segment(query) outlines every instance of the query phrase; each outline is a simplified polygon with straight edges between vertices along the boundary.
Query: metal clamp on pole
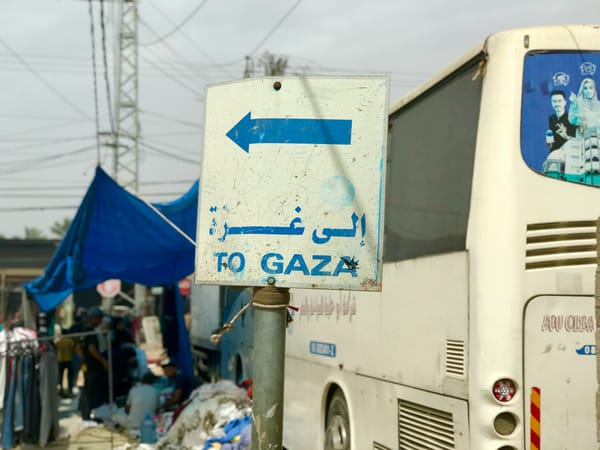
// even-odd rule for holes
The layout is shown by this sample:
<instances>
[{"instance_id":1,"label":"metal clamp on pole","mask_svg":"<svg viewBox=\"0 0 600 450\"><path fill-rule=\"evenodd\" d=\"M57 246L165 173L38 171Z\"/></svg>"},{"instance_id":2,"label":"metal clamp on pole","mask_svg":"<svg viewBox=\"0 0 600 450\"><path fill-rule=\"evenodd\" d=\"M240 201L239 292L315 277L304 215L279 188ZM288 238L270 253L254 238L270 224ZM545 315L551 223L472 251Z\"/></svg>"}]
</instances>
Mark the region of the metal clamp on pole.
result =
<instances>
[{"instance_id":1,"label":"metal clamp on pole","mask_svg":"<svg viewBox=\"0 0 600 450\"><path fill-rule=\"evenodd\" d=\"M233 329L233 325L237 320L253 303L253 301L250 301L240 309L232 319L217 329L212 331L209 341L216 346L220 341L223 335L224 334L231 331Z\"/></svg>"},{"instance_id":2,"label":"metal clamp on pole","mask_svg":"<svg viewBox=\"0 0 600 450\"><path fill-rule=\"evenodd\" d=\"M273 286L267 286L263 287L254 288L253 295L253 305L258 308L273 309L287 309L290 302L289 288L277 288Z\"/></svg>"},{"instance_id":3,"label":"metal clamp on pole","mask_svg":"<svg viewBox=\"0 0 600 450\"><path fill-rule=\"evenodd\" d=\"M254 288L253 304L256 308L254 318L254 368L253 419L252 436L253 450L282 449L283 425L284 370L285 362L285 330L287 323L287 310L290 300L289 288L266 287Z\"/></svg>"}]
</instances>

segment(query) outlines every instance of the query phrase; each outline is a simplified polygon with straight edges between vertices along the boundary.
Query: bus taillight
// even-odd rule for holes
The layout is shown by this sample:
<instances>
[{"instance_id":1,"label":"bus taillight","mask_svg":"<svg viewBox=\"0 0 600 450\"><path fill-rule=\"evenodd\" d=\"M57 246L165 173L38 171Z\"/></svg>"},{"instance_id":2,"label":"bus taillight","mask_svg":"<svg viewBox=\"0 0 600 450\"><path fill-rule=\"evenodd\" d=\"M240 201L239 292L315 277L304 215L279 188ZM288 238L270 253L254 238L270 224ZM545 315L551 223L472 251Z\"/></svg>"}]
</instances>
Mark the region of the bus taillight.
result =
<instances>
[{"instance_id":1,"label":"bus taillight","mask_svg":"<svg viewBox=\"0 0 600 450\"><path fill-rule=\"evenodd\" d=\"M516 388L514 382L509 379L500 379L494 383L493 388L493 392L494 396L498 401L503 402L508 402L513 399L516 392Z\"/></svg>"}]
</instances>

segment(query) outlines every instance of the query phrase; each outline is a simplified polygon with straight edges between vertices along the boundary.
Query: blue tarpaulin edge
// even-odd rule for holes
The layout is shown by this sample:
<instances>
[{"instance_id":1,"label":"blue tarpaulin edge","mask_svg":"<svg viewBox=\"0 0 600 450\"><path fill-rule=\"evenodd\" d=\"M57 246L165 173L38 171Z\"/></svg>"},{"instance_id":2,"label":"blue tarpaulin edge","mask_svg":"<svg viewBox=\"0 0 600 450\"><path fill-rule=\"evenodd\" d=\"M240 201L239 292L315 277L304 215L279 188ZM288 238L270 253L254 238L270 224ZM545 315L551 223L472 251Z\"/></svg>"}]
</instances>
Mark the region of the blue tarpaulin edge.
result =
<instances>
[{"instance_id":1,"label":"blue tarpaulin edge","mask_svg":"<svg viewBox=\"0 0 600 450\"><path fill-rule=\"evenodd\" d=\"M62 302L70 293L91 288L108 279L116 279L148 286L161 286L174 283L194 272L195 241L199 183L195 182L187 193L172 202L151 204L192 240L187 239L167 221L142 200L118 185L101 167L97 167L95 175L67 232L42 275L23 285L43 311L50 311Z\"/></svg>"}]
</instances>

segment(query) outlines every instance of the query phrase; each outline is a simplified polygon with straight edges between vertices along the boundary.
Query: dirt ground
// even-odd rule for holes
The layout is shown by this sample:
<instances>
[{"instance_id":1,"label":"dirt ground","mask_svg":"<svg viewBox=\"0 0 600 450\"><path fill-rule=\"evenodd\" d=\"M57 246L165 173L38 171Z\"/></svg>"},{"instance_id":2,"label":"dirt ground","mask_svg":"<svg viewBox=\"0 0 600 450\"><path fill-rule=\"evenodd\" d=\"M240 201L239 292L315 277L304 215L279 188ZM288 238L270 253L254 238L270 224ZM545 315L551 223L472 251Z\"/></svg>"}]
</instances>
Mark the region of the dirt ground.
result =
<instances>
[{"instance_id":1,"label":"dirt ground","mask_svg":"<svg viewBox=\"0 0 600 450\"><path fill-rule=\"evenodd\" d=\"M113 432L101 425L90 427L86 427L77 411L79 395L71 399L61 399L59 406L59 419L60 433L59 438L55 441L48 443L44 448L59 450L101 450L117 448L129 443L135 443L135 439L133 439L123 433ZM36 445L21 444L15 448L19 450L29 450L42 448Z\"/></svg>"},{"instance_id":2,"label":"dirt ground","mask_svg":"<svg viewBox=\"0 0 600 450\"><path fill-rule=\"evenodd\" d=\"M120 432L112 431L101 425L93 426L93 422L84 422L78 412L79 394L77 390L74 398L60 398L59 409L59 421L60 431L58 439L47 444L44 448L56 450L101 450L125 448L127 444L137 444L140 440L130 436L127 432ZM145 351L149 362L149 369L157 375L162 375L162 368L156 363L164 353L164 349L157 347L152 347L142 344L141 348ZM43 448L37 445L21 444L14 448L18 450L30 450ZM78 385L83 385L83 379L80 375Z\"/></svg>"}]
</instances>

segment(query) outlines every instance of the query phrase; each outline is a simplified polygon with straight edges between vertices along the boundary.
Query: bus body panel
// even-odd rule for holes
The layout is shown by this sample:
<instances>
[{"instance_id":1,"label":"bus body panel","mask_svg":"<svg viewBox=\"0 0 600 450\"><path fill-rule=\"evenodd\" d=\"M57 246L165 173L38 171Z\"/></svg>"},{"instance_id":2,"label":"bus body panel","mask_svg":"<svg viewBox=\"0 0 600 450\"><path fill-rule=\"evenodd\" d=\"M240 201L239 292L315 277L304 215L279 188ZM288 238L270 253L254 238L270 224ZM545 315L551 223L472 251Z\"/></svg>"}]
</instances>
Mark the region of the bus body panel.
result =
<instances>
[{"instance_id":1,"label":"bus body panel","mask_svg":"<svg viewBox=\"0 0 600 450\"><path fill-rule=\"evenodd\" d=\"M286 380L285 391L285 417L294 417L294 421L284 423L284 445L293 450L311 450L323 448L323 436L318 427L322 428L325 418L326 390L333 386L339 387L347 396L352 434L352 448L361 449L396 449L400 441L409 446L404 448L423 448L418 445L426 445L427 441L415 438L410 429L421 428L424 414L431 410L435 421L435 413L442 412L448 415L447 429L442 433L436 430L431 434L430 439L438 439L463 450L469 450L468 435L468 403L464 400L424 391L379 379L361 376L342 370L332 371L328 368L319 364L307 365L301 360L288 357L286 361L286 373L294 373L293 382ZM307 382L314 378L325 381L321 383ZM399 415L402 419L402 428L399 424ZM367 416L374 420L364 420Z\"/></svg>"},{"instance_id":2,"label":"bus body panel","mask_svg":"<svg viewBox=\"0 0 600 450\"><path fill-rule=\"evenodd\" d=\"M587 449L593 436L595 378L595 357L585 353L594 342L591 334L584 339L573 334L565 341L583 351L584 355L543 351L557 333L542 332L540 320L549 315L588 316L595 288L597 241L594 233L600 216L600 192L599 188L553 179L528 166L521 151L522 99L525 59L530 52L561 51L600 51L600 26L554 26L507 31L490 36L482 46L431 83L398 103L390 113L386 186L386 225L382 293L292 290L292 305L300 308L288 333L286 356L285 443L291 449L322 448L328 396L333 387L341 389L348 404L352 449L428 448L427 439L438 430L403 425L402 416L414 407L428 417L452 417L455 442L446 442L447 435L439 435L440 449L531 449L530 397L533 386L541 389L542 448ZM513 399L503 404L494 398L493 384L504 377L513 380L518 391ZM568 396L559 409L546 413L544 401L558 403L559 395ZM515 427L504 435L502 423L505 417L513 417ZM565 386L571 368L580 385ZM399 443L411 433L415 440L413 447ZM545 152L545 130L540 130L540 151ZM472 172L463 163L472 151ZM565 249L573 244L581 247L580 252ZM582 233L588 237L564 237ZM409 153L394 160L398 152ZM454 110L447 105L456 100Z\"/></svg>"},{"instance_id":3,"label":"bus body panel","mask_svg":"<svg viewBox=\"0 0 600 450\"><path fill-rule=\"evenodd\" d=\"M232 380L238 383L244 379L252 377L252 363L253 345L252 324L253 310L245 311L230 332L224 333L218 343L211 342L211 334L231 320L238 311L252 299L252 288L241 289L229 288L210 285L192 285L190 306L191 314L190 340L196 365L203 378L210 379L223 378Z\"/></svg>"},{"instance_id":4,"label":"bus body panel","mask_svg":"<svg viewBox=\"0 0 600 450\"><path fill-rule=\"evenodd\" d=\"M500 33L489 38L486 47L487 53L475 158L467 247L470 255L470 353L481 357L469 359L469 403L477 406L477 414L470 414L471 447L483 448L489 445L490 436L495 436L492 423L501 411L507 411L519 418L523 417L524 392L520 400L501 405L490 395L494 382L502 378L510 378L523 387L522 346L523 334L522 306L525 294L556 293L567 271L584 281L574 293L593 293L594 285L590 276L593 266L550 268L526 271L528 243L528 227L542 223L593 220L600 215L600 191L588 186L554 180L537 174L523 162L520 145L521 117L521 95L510 95L522 91L524 57L527 52L548 49L598 48L599 27L552 27ZM521 448L529 441L528 429L518 425L516 430L504 439L506 444Z\"/></svg>"},{"instance_id":5,"label":"bus body panel","mask_svg":"<svg viewBox=\"0 0 600 450\"><path fill-rule=\"evenodd\" d=\"M383 393L395 392L403 386L419 384L429 391L466 399L467 387L465 373L466 362L468 305L467 255L464 251L431 258L422 258L383 266L385 282L382 293L345 292L291 289L291 305L299 308L288 328L286 355L286 407L285 418L294 417L294 421L284 425L284 429L302 428L301 434L318 436L323 425L327 388L332 384L340 385L350 409L352 434L359 440L380 441L376 428L364 421L366 402L379 390L378 386L385 382L380 399L373 408L373 414L381 413L381 403L396 410L399 397L385 397ZM414 286L414 290L406 291L408 285ZM432 394L420 391L426 398Z\"/></svg>"},{"instance_id":6,"label":"bus body panel","mask_svg":"<svg viewBox=\"0 0 600 450\"><path fill-rule=\"evenodd\" d=\"M597 450L596 435L596 365L594 303L594 297L541 296L533 299L528 303L525 312L524 351L525 355L523 397L525 408L525 430L531 435L527 449L535 448L536 442L543 443L536 448L576 448L580 450Z\"/></svg>"}]
</instances>

